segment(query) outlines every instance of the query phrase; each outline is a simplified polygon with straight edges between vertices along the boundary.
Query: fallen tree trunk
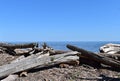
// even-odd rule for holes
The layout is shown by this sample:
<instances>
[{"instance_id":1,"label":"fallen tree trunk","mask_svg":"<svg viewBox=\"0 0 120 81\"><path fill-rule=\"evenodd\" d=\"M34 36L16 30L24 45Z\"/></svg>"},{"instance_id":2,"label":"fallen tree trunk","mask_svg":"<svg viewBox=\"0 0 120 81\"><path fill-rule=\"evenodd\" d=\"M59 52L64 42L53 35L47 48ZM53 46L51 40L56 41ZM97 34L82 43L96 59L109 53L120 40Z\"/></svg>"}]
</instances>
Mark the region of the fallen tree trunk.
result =
<instances>
[{"instance_id":1,"label":"fallen tree trunk","mask_svg":"<svg viewBox=\"0 0 120 81\"><path fill-rule=\"evenodd\" d=\"M120 61L118 61L114 59L107 57L106 57L102 55L97 54L83 49L77 47L72 45L67 45L67 49L68 48L71 50L80 52L82 56L88 57L88 58L97 62L101 63L114 67L120 68Z\"/></svg>"},{"instance_id":2,"label":"fallen tree trunk","mask_svg":"<svg viewBox=\"0 0 120 81\"><path fill-rule=\"evenodd\" d=\"M31 59L33 58L33 55L26 57L23 55L19 57L11 62L12 63L14 63L19 62L24 60L32 58ZM18 78L18 74L14 74L10 75L4 79L0 80L3 81L14 81ZM40 57L39 58L45 57L43 56L49 56L49 54L46 54L42 55L40 53L35 55ZM20 72L20 76L24 75L22 73L26 72L27 73L27 71L25 71L21 73ZM39 67L40 66L36 67L33 69L39 68ZM39 56L41 55L41 57ZM26 75L27 75L28 74L26 74Z\"/></svg>"},{"instance_id":3,"label":"fallen tree trunk","mask_svg":"<svg viewBox=\"0 0 120 81\"><path fill-rule=\"evenodd\" d=\"M10 75L10 74L19 72L31 69L38 66L40 67L38 68L42 67L40 68L53 65L58 64L62 62L66 62L74 60L78 60L79 58L79 57L75 55L79 52L70 52L68 53L57 55L51 56L47 56L43 58L41 58L38 56L33 55L35 56L32 55L31 57L25 59L18 62L13 63L1 66L0 67L0 78L5 76Z\"/></svg>"},{"instance_id":4,"label":"fallen tree trunk","mask_svg":"<svg viewBox=\"0 0 120 81\"><path fill-rule=\"evenodd\" d=\"M0 47L8 48L12 49L23 48L31 48L38 47L38 44L37 43L33 43L23 44L12 44L0 43Z\"/></svg>"},{"instance_id":5,"label":"fallen tree trunk","mask_svg":"<svg viewBox=\"0 0 120 81\"><path fill-rule=\"evenodd\" d=\"M34 43L20 44L10 44L4 43L0 43L0 49L1 49L11 55L20 55L22 54L17 54L15 51L15 49L28 48L32 48L32 49L36 47L38 47L38 43ZM27 55L27 52L26 53Z\"/></svg>"}]
</instances>

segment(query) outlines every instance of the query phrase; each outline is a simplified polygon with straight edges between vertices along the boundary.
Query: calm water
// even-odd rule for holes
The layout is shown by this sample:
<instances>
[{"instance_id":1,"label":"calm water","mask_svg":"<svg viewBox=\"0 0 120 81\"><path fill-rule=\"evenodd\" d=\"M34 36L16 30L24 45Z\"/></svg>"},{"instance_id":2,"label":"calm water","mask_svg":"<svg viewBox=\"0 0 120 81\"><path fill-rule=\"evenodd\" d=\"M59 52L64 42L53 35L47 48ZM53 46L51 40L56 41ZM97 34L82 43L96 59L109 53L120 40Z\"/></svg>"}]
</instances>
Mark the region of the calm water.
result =
<instances>
[{"instance_id":1,"label":"calm water","mask_svg":"<svg viewBox=\"0 0 120 81\"><path fill-rule=\"evenodd\" d=\"M70 50L66 48L66 45L69 44L77 46L81 48L83 48L87 50L95 52L99 52L99 48L104 45L108 43L115 43L120 44L120 41L115 42L113 41L109 42L111 41L107 42L108 41L105 42L101 41L103 42L99 41L101 42L46 42L47 44L55 49L66 50ZM43 42L40 42L40 46L42 43Z\"/></svg>"}]
</instances>

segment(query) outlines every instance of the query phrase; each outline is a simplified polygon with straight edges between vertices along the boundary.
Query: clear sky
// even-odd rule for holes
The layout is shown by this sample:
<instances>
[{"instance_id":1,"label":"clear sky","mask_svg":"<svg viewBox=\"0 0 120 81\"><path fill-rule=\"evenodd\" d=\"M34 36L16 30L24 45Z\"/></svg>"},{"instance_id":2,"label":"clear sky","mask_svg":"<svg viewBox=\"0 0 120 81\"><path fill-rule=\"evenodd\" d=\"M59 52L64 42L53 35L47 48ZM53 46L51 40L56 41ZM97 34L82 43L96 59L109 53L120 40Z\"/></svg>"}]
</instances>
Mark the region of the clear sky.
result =
<instances>
[{"instance_id":1,"label":"clear sky","mask_svg":"<svg viewBox=\"0 0 120 81\"><path fill-rule=\"evenodd\" d=\"M49 41L120 41L120 0L0 0L0 41Z\"/></svg>"}]
</instances>

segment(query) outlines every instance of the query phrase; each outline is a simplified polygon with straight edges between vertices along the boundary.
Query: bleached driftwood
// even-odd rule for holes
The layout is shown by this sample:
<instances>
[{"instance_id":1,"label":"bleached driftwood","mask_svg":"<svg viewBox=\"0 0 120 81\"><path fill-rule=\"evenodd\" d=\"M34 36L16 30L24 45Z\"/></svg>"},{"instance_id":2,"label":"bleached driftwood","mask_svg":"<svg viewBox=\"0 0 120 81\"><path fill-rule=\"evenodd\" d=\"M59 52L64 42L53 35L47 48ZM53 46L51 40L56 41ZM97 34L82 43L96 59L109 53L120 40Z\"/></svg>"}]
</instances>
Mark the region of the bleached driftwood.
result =
<instances>
[{"instance_id":1,"label":"bleached driftwood","mask_svg":"<svg viewBox=\"0 0 120 81\"><path fill-rule=\"evenodd\" d=\"M18 77L18 75L16 74L12 75L10 75L6 78L0 81L15 81Z\"/></svg>"},{"instance_id":2,"label":"bleached driftwood","mask_svg":"<svg viewBox=\"0 0 120 81\"><path fill-rule=\"evenodd\" d=\"M120 54L113 54L103 53L99 53L97 54L101 55L112 58L118 60L120 60Z\"/></svg>"},{"instance_id":3,"label":"bleached driftwood","mask_svg":"<svg viewBox=\"0 0 120 81\"><path fill-rule=\"evenodd\" d=\"M2 81L15 81L18 77L18 75L16 74L12 74L7 77L1 80ZM27 58L23 55L17 58L17 59L12 61L10 64L13 63L19 62L25 60ZM47 54L41 55L41 53L39 53L35 55L40 57L40 54L41 56L41 58L45 56L49 56L49 54ZM21 73L20 72L20 76L24 76L23 75L27 76L27 71L25 71ZM27 59L29 58L33 58L30 56L28 56ZM38 68L40 67L35 67ZM32 54L32 56L33 56L33 55Z\"/></svg>"},{"instance_id":4,"label":"bleached driftwood","mask_svg":"<svg viewBox=\"0 0 120 81\"><path fill-rule=\"evenodd\" d=\"M16 55L24 55L29 53L33 51L33 49L31 48L28 48L24 49L17 49L13 50L16 52Z\"/></svg>"},{"instance_id":5,"label":"bleached driftwood","mask_svg":"<svg viewBox=\"0 0 120 81\"><path fill-rule=\"evenodd\" d=\"M100 52L103 53L114 54L118 53L116 54L120 54L120 44L114 44L111 43L107 44L103 46L100 47Z\"/></svg>"},{"instance_id":6,"label":"bleached driftwood","mask_svg":"<svg viewBox=\"0 0 120 81\"><path fill-rule=\"evenodd\" d=\"M48 52L49 50L50 54L51 55L61 54L66 53L71 51L58 50L51 49L47 48L43 49L44 48L34 48L34 53L35 53L39 52L44 51Z\"/></svg>"},{"instance_id":7,"label":"bleached driftwood","mask_svg":"<svg viewBox=\"0 0 120 81\"><path fill-rule=\"evenodd\" d=\"M9 76L1 80L2 81L15 81L18 77L18 75L16 74L10 74ZM23 54L22 56L18 57L17 59L12 61L11 63L15 63L18 62L24 58L25 58Z\"/></svg>"},{"instance_id":8,"label":"bleached driftwood","mask_svg":"<svg viewBox=\"0 0 120 81\"><path fill-rule=\"evenodd\" d=\"M1 80L2 81L15 81L16 78L17 80L18 76L17 74L12 74L7 77ZM27 59L34 57L33 56L33 55L26 57L23 55L19 57L11 62L10 64L13 63L19 62L24 60ZM47 54L41 55L41 53L39 53L35 55L40 57L40 54L42 59L43 56L49 56L49 54ZM25 76L26 74L27 76L27 71L25 72L25 71L21 73L20 72L20 76L24 75L24 73L26 73ZM37 68L38 68L38 67L37 66Z\"/></svg>"},{"instance_id":9,"label":"bleached driftwood","mask_svg":"<svg viewBox=\"0 0 120 81\"><path fill-rule=\"evenodd\" d=\"M41 56L40 57L35 55L33 55L30 57L25 59L18 62L13 63L1 66L0 67L0 77L8 76L8 75L19 72L31 69L38 66L40 67L38 68L43 67L49 66L53 65L58 64L62 62L70 61L74 60L78 60L79 58L80 57L76 56L78 52L71 52L67 53L58 55L51 56L47 56L43 58L40 58Z\"/></svg>"},{"instance_id":10,"label":"bleached driftwood","mask_svg":"<svg viewBox=\"0 0 120 81\"><path fill-rule=\"evenodd\" d=\"M31 49L38 47L38 43L33 43L19 44L12 44L4 43L0 43L0 49L2 49L2 50L7 52L8 54L15 55L18 53L14 51L16 50L15 49L28 48L33 48ZM29 53L29 52L28 51L28 53Z\"/></svg>"},{"instance_id":11,"label":"bleached driftwood","mask_svg":"<svg viewBox=\"0 0 120 81\"><path fill-rule=\"evenodd\" d=\"M83 49L77 47L72 45L67 45L67 48L71 49L71 50L80 52L82 56L88 57L88 58L97 62L102 63L106 65L108 65L112 67L120 68L120 61L107 57L106 57L102 55L97 54Z\"/></svg>"}]
</instances>

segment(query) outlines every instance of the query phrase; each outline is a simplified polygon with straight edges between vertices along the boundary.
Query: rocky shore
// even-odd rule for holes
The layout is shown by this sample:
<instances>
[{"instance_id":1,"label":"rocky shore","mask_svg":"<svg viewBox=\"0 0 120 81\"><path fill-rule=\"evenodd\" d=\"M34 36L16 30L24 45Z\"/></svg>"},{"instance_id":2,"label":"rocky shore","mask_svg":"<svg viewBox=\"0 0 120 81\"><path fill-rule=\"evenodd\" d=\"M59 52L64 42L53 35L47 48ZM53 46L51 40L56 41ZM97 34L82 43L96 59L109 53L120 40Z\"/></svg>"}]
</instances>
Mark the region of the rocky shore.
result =
<instances>
[{"instance_id":1,"label":"rocky shore","mask_svg":"<svg viewBox=\"0 0 120 81\"><path fill-rule=\"evenodd\" d=\"M99 67L92 66L84 62L80 61L81 62L77 65L67 65L67 64L62 67L61 65L60 67L60 64L55 65L50 67L46 67L39 69L33 69L29 70L29 71L26 76L20 76L20 73L17 73L18 77L13 81L89 81L87 80L92 81L120 81L120 75L119 70L120 72L119 68L112 68L107 65L102 64L102 65L103 66ZM1 49L0 52L0 66L7 64L9 64L20 56L16 55L12 55ZM7 81L3 78L1 78L1 81ZM116 52L117 54L120 52ZM44 49L46 48L44 47L43 47ZM118 49L118 46L117 47ZM103 54L103 51L102 52Z\"/></svg>"}]
</instances>

